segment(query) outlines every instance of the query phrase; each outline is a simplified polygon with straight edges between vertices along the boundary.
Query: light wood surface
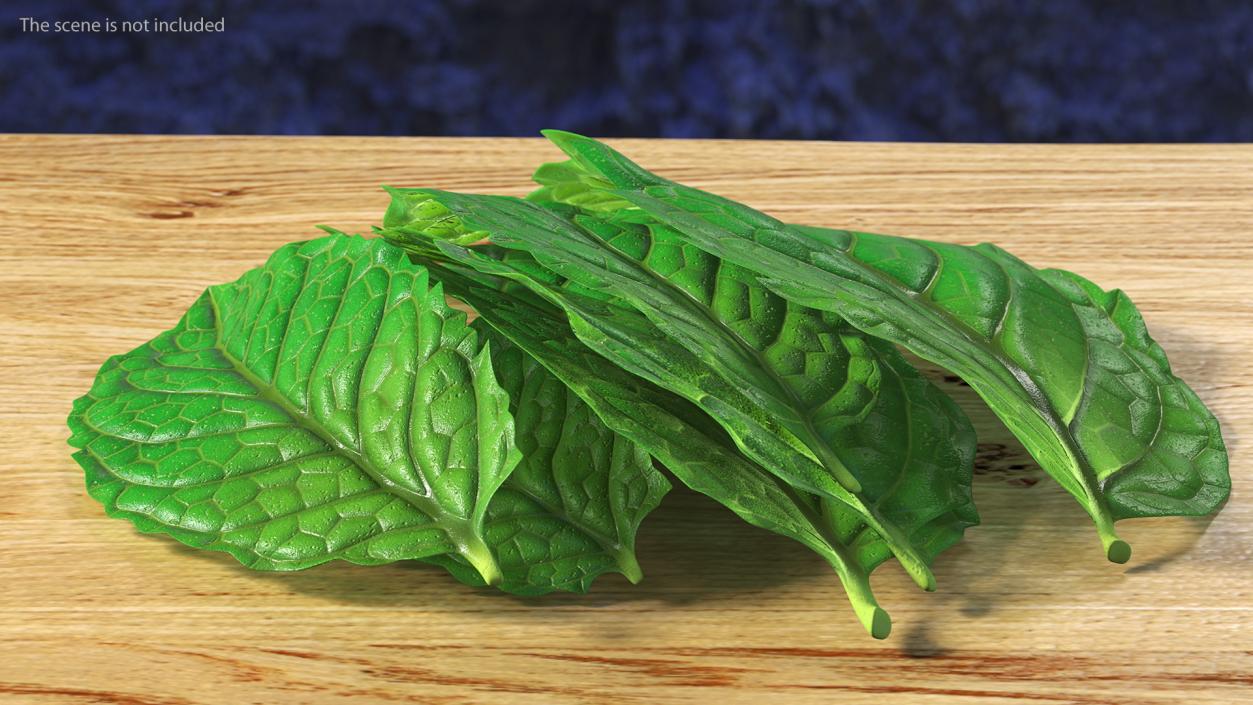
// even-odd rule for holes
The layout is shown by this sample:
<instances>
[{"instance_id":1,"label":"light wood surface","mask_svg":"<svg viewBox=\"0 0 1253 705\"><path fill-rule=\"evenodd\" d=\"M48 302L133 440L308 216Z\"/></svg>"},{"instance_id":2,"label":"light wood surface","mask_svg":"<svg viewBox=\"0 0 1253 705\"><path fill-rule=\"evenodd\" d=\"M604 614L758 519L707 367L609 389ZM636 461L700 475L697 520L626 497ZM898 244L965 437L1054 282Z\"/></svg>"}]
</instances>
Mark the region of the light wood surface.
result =
<instances>
[{"instance_id":1,"label":"light wood surface","mask_svg":"<svg viewBox=\"0 0 1253 705\"><path fill-rule=\"evenodd\" d=\"M1086 517L961 386L949 385L976 419L981 442L975 495L985 522L937 562L939 593L920 593L894 564L874 574L875 589L896 623L890 640L876 643L856 623L833 573L796 543L749 527L703 496L676 490L642 528L639 553L647 578L637 587L608 575L588 595L521 599L459 585L437 568L401 565L373 569L334 564L297 574L250 573L222 554L197 552L108 518L87 495L64 438L71 400L87 391L98 364L170 327L205 286L236 278L284 242L315 237L317 222L361 232L379 220L387 202L379 183L523 194L532 168L558 153L539 139L199 138L1 136L0 146L0 702L153 705L277 703L908 703L1253 703L1253 469L1248 445L1253 428L1253 146L994 146L621 140L614 144L658 172L746 202L789 220L965 243L993 240L1037 265L1065 267L1132 295L1179 373L1219 415L1229 448L1235 491L1214 520L1138 520L1119 524L1136 553L1127 567L1107 563Z\"/></svg>"}]
</instances>

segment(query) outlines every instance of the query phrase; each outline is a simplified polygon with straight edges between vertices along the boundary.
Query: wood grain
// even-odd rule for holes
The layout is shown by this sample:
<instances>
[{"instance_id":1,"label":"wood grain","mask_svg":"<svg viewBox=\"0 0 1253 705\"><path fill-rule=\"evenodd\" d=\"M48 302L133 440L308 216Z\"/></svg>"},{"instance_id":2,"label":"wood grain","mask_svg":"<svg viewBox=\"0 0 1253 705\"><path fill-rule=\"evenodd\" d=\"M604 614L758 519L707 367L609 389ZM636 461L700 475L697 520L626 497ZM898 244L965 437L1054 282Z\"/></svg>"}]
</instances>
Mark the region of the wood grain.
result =
<instances>
[{"instance_id":1,"label":"wood grain","mask_svg":"<svg viewBox=\"0 0 1253 705\"><path fill-rule=\"evenodd\" d=\"M639 554L648 577L635 588L616 575L601 579L590 595L523 599L462 587L435 568L328 565L296 575L249 573L224 555L199 553L108 519L86 494L65 442L64 418L105 357L130 349L170 326L206 285L235 278L284 242L316 236L316 222L362 232L382 215L383 183L522 194L533 166L557 154L541 140L489 139L50 137L4 136L0 138L0 459L0 702L149 705L292 703L778 703L1253 703L1253 471L1248 444L1253 427L1253 354L1253 146L995 146L620 140L616 144L651 168L796 221L968 243L994 240L1037 265L1066 267L1132 295L1179 372L1218 414L1231 452L1234 492L1226 508L1213 520L1141 520L1119 524L1136 553L1127 567L1107 563L1083 514L961 386L949 385L976 419L981 440L976 495L985 522L938 562L939 593L920 593L895 565L876 572L874 586L896 624L886 643L868 639L850 613L835 577L799 545L747 526L704 497L677 490L643 527Z\"/></svg>"}]
</instances>

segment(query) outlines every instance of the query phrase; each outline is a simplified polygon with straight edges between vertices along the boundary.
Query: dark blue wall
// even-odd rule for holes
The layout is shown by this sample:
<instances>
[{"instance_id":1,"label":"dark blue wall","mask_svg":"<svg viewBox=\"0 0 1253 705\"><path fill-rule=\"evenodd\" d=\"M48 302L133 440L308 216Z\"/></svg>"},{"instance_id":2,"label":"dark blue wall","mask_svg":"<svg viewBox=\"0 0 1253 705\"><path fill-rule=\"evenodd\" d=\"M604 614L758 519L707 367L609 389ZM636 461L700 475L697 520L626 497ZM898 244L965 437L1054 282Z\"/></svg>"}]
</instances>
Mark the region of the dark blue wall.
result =
<instances>
[{"instance_id":1,"label":"dark blue wall","mask_svg":"<svg viewBox=\"0 0 1253 705\"><path fill-rule=\"evenodd\" d=\"M56 1L8 2L0 22L0 131L198 133L533 135L543 126L601 135L997 141L1253 141L1253 2L1047 2L844 2L614 1L279 2ZM196 35L23 34L16 18L25 15L48 20L225 17L225 33Z\"/></svg>"}]
</instances>

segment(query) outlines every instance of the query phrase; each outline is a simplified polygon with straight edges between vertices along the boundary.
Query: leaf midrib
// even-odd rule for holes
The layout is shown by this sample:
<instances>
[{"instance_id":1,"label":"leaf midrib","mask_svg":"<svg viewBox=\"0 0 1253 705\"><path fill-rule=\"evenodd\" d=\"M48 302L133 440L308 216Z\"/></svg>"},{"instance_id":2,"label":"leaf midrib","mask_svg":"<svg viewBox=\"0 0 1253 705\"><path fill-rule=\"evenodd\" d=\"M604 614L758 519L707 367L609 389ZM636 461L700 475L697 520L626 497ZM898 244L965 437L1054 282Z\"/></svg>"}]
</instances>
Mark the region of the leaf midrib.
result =
<instances>
[{"instance_id":1,"label":"leaf midrib","mask_svg":"<svg viewBox=\"0 0 1253 705\"><path fill-rule=\"evenodd\" d=\"M858 495L848 491L836 482L834 490L848 493L847 499L831 494L828 500L844 505L853 511L863 515L863 521L872 521L880 527L875 530L890 547L891 551L904 566L915 582L925 587L934 584L934 577L925 558L913 544L910 536L893 522L879 515L876 507L868 506ZM525 274L512 269L509 264L497 263L511 270L500 275L505 277L515 279L528 286L535 285L557 297L568 297L570 292L562 285L540 282ZM629 260L633 265L641 267L646 272L651 271L641 263L628 257L606 243L612 255ZM554 305L567 309L576 304L561 304L554 301ZM674 287L668 280L661 279L662 285ZM603 243L600 239L589 233L589 237ZM788 485L784 481L778 480L782 485ZM679 292L683 296L687 296L685 292ZM574 223L569 225L578 228Z\"/></svg>"},{"instance_id":2,"label":"leaf midrib","mask_svg":"<svg viewBox=\"0 0 1253 705\"><path fill-rule=\"evenodd\" d=\"M994 346L980 337L972 336L968 326L937 305L928 304L924 299L930 299L924 292L916 291L858 259L851 252L857 241L857 232L847 231L850 237L848 245L831 248L840 258L862 272L880 287L873 287L860 280L858 285L887 290L899 300L903 297L915 308L921 309L923 322L935 324L927 319L928 315L940 318L943 323L934 327L955 331L960 339L988 357L1007 372L1021 393L1014 395L1024 399L1027 405L1034 409L1061 441L1064 449L1074 460L1082 482L1090 497L1099 502L1098 495L1090 488L1095 480L1083 454L1074 442L1067 428L1060 420L1045 395L1028 372ZM784 223L781 231L808 240L812 238ZM1001 378L991 366L979 359L978 364L991 378ZM842 275L806 261L809 266L836 276ZM940 263L944 258L928 248ZM988 258L993 264L1000 265L995 260Z\"/></svg>"},{"instance_id":3,"label":"leaf midrib","mask_svg":"<svg viewBox=\"0 0 1253 705\"><path fill-rule=\"evenodd\" d=\"M817 455L814 460L837 476L836 480L842 485L850 485L849 491L860 492L860 484L832 447L818 432L810 412L760 351L746 341L714 313L710 307L659 273L643 259L635 259L576 222L545 212L578 231L594 248L607 250L609 254L629 268L637 269L641 275L655 284L655 288L670 292L669 300L679 300L686 309L695 313L699 319L721 334L742 357L746 356L749 370L762 370L766 373L763 386L771 387L775 390L771 396L799 423L787 424L788 430ZM713 275L716 290L723 259L715 257L717 270ZM657 237L651 230L648 234L650 254ZM747 374L749 378L763 379L761 375ZM785 307L796 305L785 300ZM609 271L608 276L622 276ZM542 207L528 204L537 209Z\"/></svg>"},{"instance_id":4,"label":"leaf midrib","mask_svg":"<svg viewBox=\"0 0 1253 705\"><path fill-rule=\"evenodd\" d=\"M877 607L869 583L869 571L851 552L851 547L840 542L810 503L815 495L802 496L800 492L756 463L743 459L754 475L775 486L787 497L813 535L827 550L818 552L830 563L838 563L843 566L848 576L857 581L871 601ZM549 364L552 360L543 355L534 354L530 346L507 335L518 347L535 357L537 361L564 383L567 377ZM528 305L527 309L539 314L549 316L555 321L567 322L566 316L545 307L538 309ZM579 389L587 389L587 394L597 394L585 385L570 383L570 389L582 398ZM783 535L793 534L792 537L813 548L818 549L799 534L789 531ZM476 306L480 311L480 315L490 323L495 316L493 312L484 314L481 306ZM465 294L465 298L475 299L478 293L472 290ZM655 406L661 413L673 416L671 412L660 406ZM612 401L602 398L602 402L612 408L617 408ZM738 450L730 449L731 457L741 457ZM583 400L595 410L596 406L588 399ZM875 532L881 540L888 541L887 537ZM874 531L869 525L863 523L864 529ZM849 588L849 593L852 600L854 588ZM595 357L599 358L598 354L588 351ZM721 503L722 498L714 497ZM565 369L566 374L573 371ZM678 421L688 427L686 422ZM704 434L693 428L696 433Z\"/></svg>"},{"instance_id":5,"label":"leaf midrib","mask_svg":"<svg viewBox=\"0 0 1253 705\"><path fill-rule=\"evenodd\" d=\"M1112 526L1110 509L1099 491L1099 482L1086 458L1066 425L1062 424L1045 395L1028 372L988 342L970 335L968 326L954 317L941 307L924 302L921 294L887 276L856 258L851 252L857 234L850 232L850 242L844 249L833 248L842 258L877 281L883 283L898 295L902 295L923 310L939 317L964 340L1009 372L1028 403L1051 429L1067 453L1074 461L1080 483L1088 497L1094 511ZM803 233L798 233L785 225L786 230L803 237Z\"/></svg>"},{"instance_id":6,"label":"leaf midrib","mask_svg":"<svg viewBox=\"0 0 1253 705\"><path fill-rule=\"evenodd\" d=\"M925 306L918 300L919 294L855 258L850 252L856 240L856 233L850 232L850 241L843 247L831 247L833 255L862 273L874 284L867 284L864 278L856 284L881 291L886 284L888 294L911 303L923 312L913 314L925 322L936 323L927 314L938 317L949 325L936 327L956 331L957 335L991 358L1013 377L1020 398L1025 395L1029 409L1033 409L1060 443L1062 449L1073 461L1073 466L1077 473L1075 477L1086 496L1085 503L1101 534L1113 536L1113 520L1108 504L1099 492L1099 484L1086 458L1066 427L1060 423L1042 392L1025 370L980 340L971 338L966 326L938 307ZM690 218L711 228L726 231L723 227L708 222L700 215L669 203L638 187L633 189L614 189L615 193L642 208L641 201L649 203L671 217ZM814 240L786 223L775 221L773 228L778 234L802 239L801 243L811 254L817 251L805 242ZM735 236L796 260L796 255L781 252L759 242L756 237ZM981 360L978 364L994 379L1002 377ZM842 276L803 259L804 264L837 277ZM695 189L667 182L660 185L692 191L705 195ZM683 234L684 228L671 226ZM746 223L746 227L761 230ZM740 204L734 204L741 208L748 208ZM706 239L715 240L710 234ZM718 248L716 240L712 246Z\"/></svg>"},{"instance_id":7,"label":"leaf midrib","mask_svg":"<svg viewBox=\"0 0 1253 705\"><path fill-rule=\"evenodd\" d=\"M686 300L693 302L700 315L751 359L750 368L765 371L767 377L781 396L784 406L794 411L801 428L790 429L806 444L817 452L819 462L825 466L837 468L856 480L847 466L838 456L828 440L821 436L814 422L812 410L804 405L793 389L788 385L762 351L750 344L713 311L711 307L690 294L656 271L652 266L642 259L637 264L656 281L661 283ZM722 269L726 261L717 257L712 274L714 289L712 296L716 296L722 280ZM784 318L797 304L781 298L785 307ZM657 235L649 230L649 251L650 254ZM860 492L860 487L849 487L849 491ZM605 242L606 246L616 250L610 243Z\"/></svg>"},{"instance_id":8,"label":"leaf midrib","mask_svg":"<svg viewBox=\"0 0 1253 705\"><path fill-rule=\"evenodd\" d=\"M382 488L400 497L436 522L455 539L460 539L463 532L472 533L468 524L463 518L450 514L432 498L397 484L376 468L360 451L345 444L331 434L310 414L297 406L228 352L222 341L221 316L216 298L211 295L210 299L214 321L214 350L231 365L232 370L254 388L258 398L278 408L304 429L312 433L325 443L348 459Z\"/></svg>"}]
</instances>

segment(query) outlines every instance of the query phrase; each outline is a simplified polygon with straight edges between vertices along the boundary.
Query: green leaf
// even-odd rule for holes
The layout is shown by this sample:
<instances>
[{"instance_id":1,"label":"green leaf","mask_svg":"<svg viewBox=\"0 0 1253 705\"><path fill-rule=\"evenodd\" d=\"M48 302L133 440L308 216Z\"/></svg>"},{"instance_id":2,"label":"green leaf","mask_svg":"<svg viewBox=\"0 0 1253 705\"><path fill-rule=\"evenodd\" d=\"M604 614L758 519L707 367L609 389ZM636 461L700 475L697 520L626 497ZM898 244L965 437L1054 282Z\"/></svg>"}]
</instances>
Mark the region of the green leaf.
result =
<instances>
[{"instance_id":1,"label":"green leaf","mask_svg":"<svg viewBox=\"0 0 1253 705\"><path fill-rule=\"evenodd\" d=\"M635 583L643 576L634 552L636 530L646 515L656 508L671 485L653 465L651 457L640 446L608 429L582 400L533 358L478 320L472 325L491 345L493 363L499 382L509 394L521 461L489 503L486 519L486 542L491 546L503 573L502 589L519 594L538 594L556 589L585 592L597 575L618 570Z\"/></svg>"},{"instance_id":2,"label":"green leaf","mask_svg":"<svg viewBox=\"0 0 1253 705\"><path fill-rule=\"evenodd\" d=\"M228 284L209 288L174 328L128 354L112 358L101 370L90 393L76 402L69 422L90 492L112 515L127 518L143 531L166 533L189 545L228 552L251 568L299 570L336 558L366 565L457 553L489 583L499 582L501 573L484 538L484 516L491 498L518 462L508 397L493 375L489 349L466 324L464 315L446 306L441 288L429 286L427 273L385 243L336 235L280 248L265 265Z\"/></svg>"},{"instance_id":3,"label":"green leaf","mask_svg":"<svg viewBox=\"0 0 1253 705\"><path fill-rule=\"evenodd\" d=\"M570 221L525 200L408 189L393 194L402 199L437 198L447 210L440 227L449 228L454 216L464 229L486 232L496 245L521 250L580 290L596 292L599 299L628 302L648 319L618 311L580 311L604 349L593 347L620 366L690 400L720 422L745 453L795 487L849 506L885 538L907 571L924 589L935 589L926 558L909 542L907 524L935 504L937 494L918 492L918 502L899 517L883 516L872 497L861 492L861 478L895 480L904 473L913 487L921 480L939 490L943 509L967 499L974 440L968 422L956 407L944 407L962 432L936 436L926 477L901 461L908 454L909 414L900 425L883 427L870 453L840 445L873 408L883 368L894 362L897 374L918 375L890 346L875 346L837 317L791 304L761 287L748 273L684 244L668 229L613 222L578 213ZM426 229L420 218L403 226L420 233ZM956 535L969 523L966 517L954 517ZM845 465L842 454L857 460L852 471ZM897 384L891 391L900 396L905 388ZM444 230L425 234L439 239Z\"/></svg>"},{"instance_id":4,"label":"green leaf","mask_svg":"<svg viewBox=\"0 0 1253 705\"><path fill-rule=\"evenodd\" d=\"M744 392L752 409L776 420L789 433L788 446L798 444L833 478L852 493L861 489L856 471L845 466L831 437L839 429L860 422L875 403L881 363L862 335L835 316L792 304L759 285L749 271L725 263L685 243L665 226L616 221L580 213L563 219L519 200L490 203L485 214L471 200L459 214L464 222L485 215L494 227L484 224L496 245L527 252L549 269L580 286L629 303L668 336L685 347L719 377Z\"/></svg>"},{"instance_id":5,"label":"green leaf","mask_svg":"<svg viewBox=\"0 0 1253 705\"><path fill-rule=\"evenodd\" d=\"M581 338L602 353L613 342L600 341L578 312L641 318L637 314L567 288L557 287L573 314L570 319L580 331L577 336L561 309L530 292L510 285L505 277L537 285L512 257L508 263L484 256L485 247L472 251L386 231L426 258L452 294L466 301L488 322L540 361L582 397L611 428L639 443L689 486L716 499L753 524L796 539L820 554L836 569L865 628L882 639L891 623L872 597L867 574L892 554L886 541L867 525L866 515L839 504L820 502L816 496L798 491L740 455L723 430L681 398L625 372L579 342ZM929 560L957 540L964 526L974 522L967 477L965 495L953 505L941 499L924 508L912 504L920 487L909 481L878 488L880 509L886 513L916 511L909 540L919 546ZM942 434L955 429L947 425L950 402L927 385L931 396L921 396L936 405L922 413L935 424L915 426L917 457L926 457L934 440L922 428ZM870 434L900 422L903 409L883 407L863 429ZM477 271L446 269L430 260L451 259ZM922 478L921 483L942 497L941 483ZM641 348L650 344L642 338L634 339Z\"/></svg>"},{"instance_id":6,"label":"green leaf","mask_svg":"<svg viewBox=\"0 0 1253 705\"><path fill-rule=\"evenodd\" d=\"M283 247L263 267L205 293L176 327L130 353L107 361L89 394L76 402L69 422L90 492L113 515L129 519L144 531L166 533L191 546L226 551L253 569L296 570L337 558L367 565L414 558L442 564L466 583L498 582L505 591L532 595L557 589L585 591L596 576L612 569L640 579L633 543L637 526L667 492L668 484L640 447L609 431L566 387L522 351L483 325L466 326L465 315L446 306L441 286L430 286L427 273L386 243L339 235Z\"/></svg>"},{"instance_id":7,"label":"green leaf","mask_svg":"<svg viewBox=\"0 0 1253 705\"><path fill-rule=\"evenodd\" d=\"M656 177L601 143L567 133L547 133L589 175L581 181L590 188L601 188L671 227L700 249L759 273L769 287L794 302L839 313L864 332L896 343L964 377L1023 443L1042 467L1076 498L1094 520L1110 561L1126 562L1131 548L1114 534L1113 521L1127 517L1210 513L1226 498L1230 487L1226 453L1216 420L1183 382L1173 375L1162 351L1149 339L1139 314L1121 292L1105 292L1067 273L1042 273L992 245L966 247L886 236L790 226L746 206Z\"/></svg>"}]
</instances>

